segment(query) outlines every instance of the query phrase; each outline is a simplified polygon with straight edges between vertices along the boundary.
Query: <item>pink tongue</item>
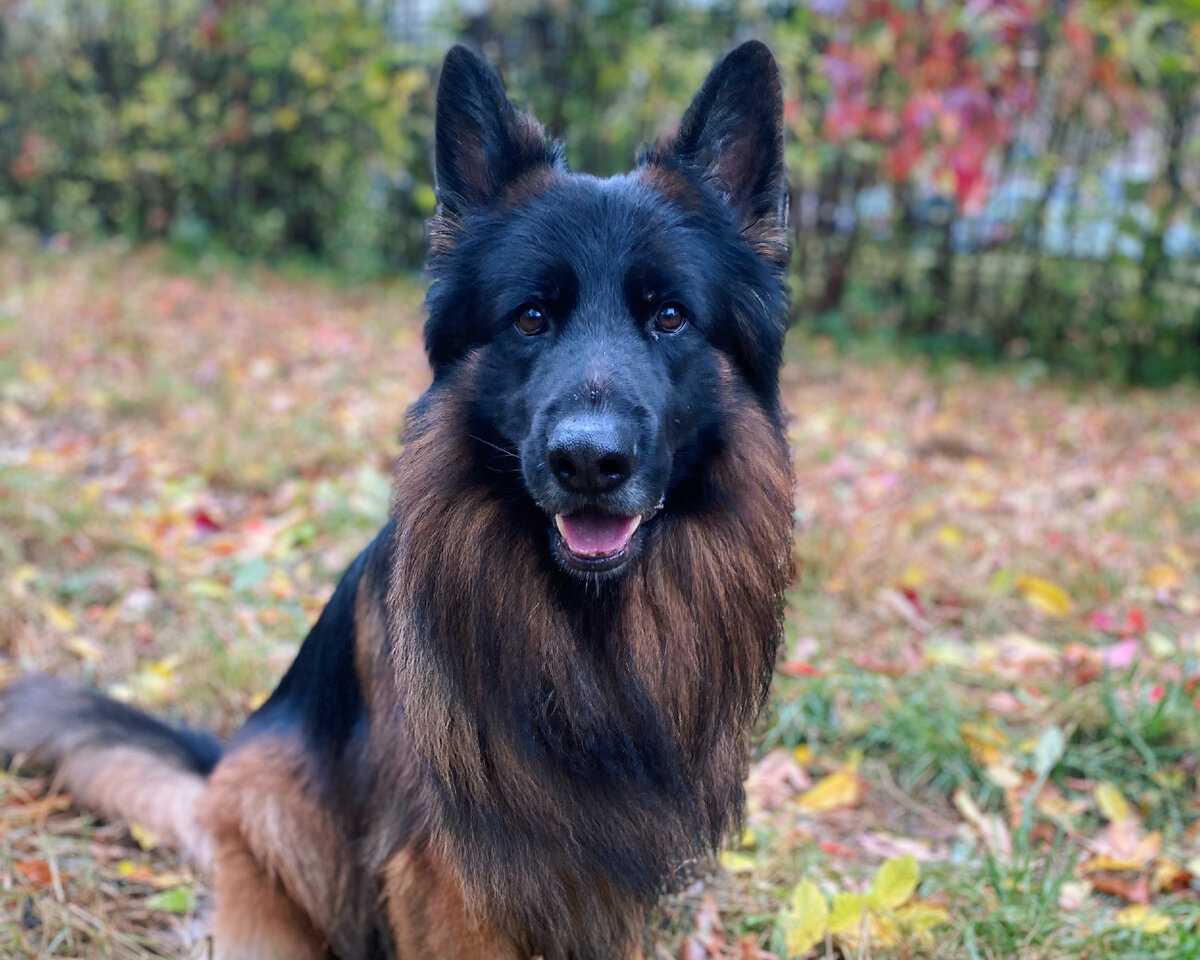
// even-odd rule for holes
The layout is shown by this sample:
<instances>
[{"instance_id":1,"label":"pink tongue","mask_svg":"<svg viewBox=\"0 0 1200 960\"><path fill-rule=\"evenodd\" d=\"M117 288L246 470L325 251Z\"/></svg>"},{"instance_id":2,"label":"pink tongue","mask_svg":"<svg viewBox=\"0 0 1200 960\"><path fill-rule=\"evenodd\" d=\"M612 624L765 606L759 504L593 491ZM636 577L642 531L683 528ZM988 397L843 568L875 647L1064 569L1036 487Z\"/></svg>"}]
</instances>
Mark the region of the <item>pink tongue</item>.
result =
<instances>
[{"instance_id":1,"label":"pink tongue","mask_svg":"<svg viewBox=\"0 0 1200 960\"><path fill-rule=\"evenodd\" d=\"M569 549L578 556L589 557L605 556L617 553L626 546L637 526L638 517L622 517L593 512L583 512L572 515L559 516L559 528Z\"/></svg>"}]
</instances>

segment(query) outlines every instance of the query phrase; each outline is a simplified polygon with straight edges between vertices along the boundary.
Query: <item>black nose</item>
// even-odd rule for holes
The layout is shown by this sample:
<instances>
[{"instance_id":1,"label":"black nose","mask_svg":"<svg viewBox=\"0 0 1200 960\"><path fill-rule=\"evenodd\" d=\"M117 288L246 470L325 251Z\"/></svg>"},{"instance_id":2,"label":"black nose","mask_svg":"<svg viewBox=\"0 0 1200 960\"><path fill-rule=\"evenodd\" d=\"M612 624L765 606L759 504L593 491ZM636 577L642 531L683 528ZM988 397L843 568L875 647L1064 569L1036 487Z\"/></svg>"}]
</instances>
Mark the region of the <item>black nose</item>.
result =
<instances>
[{"instance_id":1,"label":"black nose","mask_svg":"<svg viewBox=\"0 0 1200 960\"><path fill-rule=\"evenodd\" d=\"M574 493L593 494L607 493L617 488L630 477L637 465L632 434L611 417L595 415L565 418L551 432L547 449L547 461L550 471L564 488Z\"/></svg>"}]
</instances>

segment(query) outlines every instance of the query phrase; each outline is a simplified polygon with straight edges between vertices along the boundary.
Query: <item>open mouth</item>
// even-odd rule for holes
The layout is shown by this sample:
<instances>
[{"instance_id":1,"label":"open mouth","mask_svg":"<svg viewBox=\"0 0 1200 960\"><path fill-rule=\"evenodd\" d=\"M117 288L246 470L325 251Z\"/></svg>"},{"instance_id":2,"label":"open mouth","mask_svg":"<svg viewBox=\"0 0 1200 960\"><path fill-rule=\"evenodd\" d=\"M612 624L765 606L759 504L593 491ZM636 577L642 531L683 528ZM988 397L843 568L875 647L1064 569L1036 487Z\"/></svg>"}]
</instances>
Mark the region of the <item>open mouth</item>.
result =
<instances>
[{"instance_id":1,"label":"open mouth","mask_svg":"<svg viewBox=\"0 0 1200 960\"><path fill-rule=\"evenodd\" d=\"M643 519L641 515L618 515L589 508L570 514L557 514L553 519L561 540L562 554L571 566L590 572L597 572L615 569L632 553L632 544Z\"/></svg>"}]
</instances>

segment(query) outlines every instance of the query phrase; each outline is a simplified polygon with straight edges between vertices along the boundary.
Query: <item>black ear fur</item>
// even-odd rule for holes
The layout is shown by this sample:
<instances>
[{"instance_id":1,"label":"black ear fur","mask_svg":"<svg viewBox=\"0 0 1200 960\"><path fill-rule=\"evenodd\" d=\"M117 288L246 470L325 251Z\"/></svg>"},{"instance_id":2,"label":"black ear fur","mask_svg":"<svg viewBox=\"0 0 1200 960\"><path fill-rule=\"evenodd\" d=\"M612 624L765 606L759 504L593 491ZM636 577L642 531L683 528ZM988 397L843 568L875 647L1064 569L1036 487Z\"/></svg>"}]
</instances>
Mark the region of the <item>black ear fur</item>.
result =
<instances>
[{"instance_id":1,"label":"black ear fur","mask_svg":"<svg viewBox=\"0 0 1200 960\"><path fill-rule=\"evenodd\" d=\"M783 95L779 68L769 48L758 40L743 43L717 62L682 119L679 131L666 153L680 163L699 172L720 193L737 214L744 228L776 222L781 232L785 227L787 193L783 145Z\"/></svg>"},{"instance_id":2,"label":"black ear fur","mask_svg":"<svg viewBox=\"0 0 1200 960\"><path fill-rule=\"evenodd\" d=\"M517 110L508 99L498 75L489 65L465 47L457 44L446 55L440 76L436 105L436 194L445 214L460 215L471 207L486 205L498 199L504 187L535 166L553 167L563 164L561 146L549 139L536 119Z\"/></svg>"}]
</instances>

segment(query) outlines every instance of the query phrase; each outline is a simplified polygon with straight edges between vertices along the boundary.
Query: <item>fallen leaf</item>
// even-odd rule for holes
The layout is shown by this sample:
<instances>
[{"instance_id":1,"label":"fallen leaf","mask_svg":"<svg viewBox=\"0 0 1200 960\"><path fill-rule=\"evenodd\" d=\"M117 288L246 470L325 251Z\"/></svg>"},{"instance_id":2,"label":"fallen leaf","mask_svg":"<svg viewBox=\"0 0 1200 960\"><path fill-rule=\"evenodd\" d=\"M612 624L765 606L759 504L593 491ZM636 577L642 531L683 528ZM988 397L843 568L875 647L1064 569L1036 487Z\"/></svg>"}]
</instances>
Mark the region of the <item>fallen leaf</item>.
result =
<instances>
[{"instance_id":1,"label":"fallen leaf","mask_svg":"<svg viewBox=\"0 0 1200 960\"><path fill-rule=\"evenodd\" d=\"M846 892L841 892L834 897L832 908L829 915L828 925L831 932L836 933L845 933L856 930L862 925L863 919L868 911L868 901L864 895Z\"/></svg>"},{"instance_id":2,"label":"fallen leaf","mask_svg":"<svg viewBox=\"0 0 1200 960\"><path fill-rule=\"evenodd\" d=\"M1122 821L1128 819L1132 816L1132 811L1120 790L1113 784L1109 782L1099 782L1094 789L1094 797L1097 807L1104 818L1109 821Z\"/></svg>"},{"instance_id":3,"label":"fallen leaf","mask_svg":"<svg viewBox=\"0 0 1200 960\"><path fill-rule=\"evenodd\" d=\"M44 606L44 613L49 624L57 630L64 633L73 631L78 628L78 621L70 611L59 605L47 602Z\"/></svg>"},{"instance_id":4,"label":"fallen leaf","mask_svg":"<svg viewBox=\"0 0 1200 960\"><path fill-rule=\"evenodd\" d=\"M894 914L896 920L907 933L920 936L949 921L949 915L947 910L939 906L922 901L918 901L899 907Z\"/></svg>"},{"instance_id":5,"label":"fallen leaf","mask_svg":"<svg viewBox=\"0 0 1200 960\"><path fill-rule=\"evenodd\" d=\"M134 822L129 824L129 830L130 834L142 850L151 851L157 848L160 843L159 837L152 831L138 823Z\"/></svg>"},{"instance_id":6,"label":"fallen leaf","mask_svg":"<svg viewBox=\"0 0 1200 960\"><path fill-rule=\"evenodd\" d=\"M1160 563L1150 568L1146 573L1145 578L1147 583L1156 590L1165 591L1177 590L1182 584L1182 577L1178 570L1170 564Z\"/></svg>"},{"instance_id":7,"label":"fallen leaf","mask_svg":"<svg viewBox=\"0 0 1200 960\"><path fill-rule=\"evenodd\" d=\"M735 851L724 851L720 856L720 864L728 873L743 874L753 873L757 869L757 864L754 858L746 854Z\"/></svg>"},{"instance_id":8,"label":"fallen leaf","mask_svg":"<svg viewBox=\"0 0 1200 960\"><path fill-rule=\"evenodd\" d=\"M1057 900L1058 906L1065 911L1072 912L1080 909L1087 900L1093 890L1093 886L1089 881L1065 881L1060 888Z\"/></svg>"},{"instance_id":9,"label":"fallen leaf","mask_svg":"<svg viewBox=\"0 0 1200 960\"><path fill-rule=\"evenodd\" d=\"M102 659L103 651L95 642L84 636L76 636L69 639L65 645L67 650L81 660L90 663L97 663Z\"/></svg>"},{"instance_id":10,"label":"fallen leaf","mask_svg":"<svg viewBox=\"0 0 1200 960\"><path fill-rule=\"evenodd\" d=\"M1157 891L1171 893L1180 892L1189 888L1193 880L1193 874L1180 863L1168 857L1162 857L1156 862L1153 874L1153 888Z\"/></svg>"},{"instance_id":11,"label":"fallen leaf","mask_svg":"<svg viewBox=\"0 0 1200 960\"><path fill-rule=\"evenodd\" d=\"M1114 670L1128 669L1137 659L1140 649L1140 642L1134 637L1108 646L1101 649L1100 653L1103 661L1108 668Z\"/></svg>"},{"instance_id":12,"label":"fallen leaf","mask_svg":"<svg viewBox=\"0 0 1200 960\"><path fill-rule=\"evenodd\" d=\"M1008 736L992 724L965 722L959 725L959 735L973 757L982 767L999 763L1003 757L1004 752L1011 745Z\"/></svg>"},{"instance_id":13,"label":"fallen leaf","mask_svg":"<svg viewBox=\"0 0 1200 960\"><path fill-rule=\"evenodd\" d=\"M1117 924L1122 927L1152 935L1160 935L1170 929L1171 923L1167 916L1150 910L1146 905L1134 904L1123 909L1117 913L1115 919Z\"/></svg>"},{"instance_id":14,"label":"fallen leaf","mask_svg":"<svg viewBox=\"0 0 1200 960\"><path fill-rule=\"evenodd\" d=\"M887 910L894 910L911 898L916 889L919 878L919 868L914 856L904 856L889 860L882 864L874 880L868 896L872 904Z\"/></svg>"},{"instance_id":15,"label":"fallen leaf","mask_svg":"<svg viewBox=\"0 0 1200 960\"><path fill-rule=\"evenodd\" d=\"M1128 874L1098 873L1089 877L1094 889L1106 894L1119 897L1134 904L1145 904L1149 902L1150 894L1149 877L1145 874L1134 876Z\"/></svg>"},{"instance_id":16,"label":"fallen leaf","mask_svg":"<svg viewBox=\"0 0 1200 960\"><path fill-rule=\"evenodd\" d=\"M896 836L878 831L866 831L859 837L859 845L868 856L886 859L909 855L919 862L942 859L943 853L934 851L928 841L912 838Z\"/></svg>"},{"instance_id":17,"label":"fallen leaf","mask_svg":"<svg viewBox=\"0 0 1200 960\"><path fill-rule=\"evenodd\" d=\"M1007 861L1011 855L1011 836L1007 827L997 815L983 813L970 795L960 786L953 795L954 806L982 840L985 846L999 859Z\"/></svg>"},{"instance_id":18,"label":"fallen leaf","mask_svg":"<svg viewBox=\"0 0 1200 960\"><path fill-rule=\"evenodd\" d=\"M147 909L163 911L178 914L186 914L192 910L194 903L194 895L190 888L180 886L157 893L147 898L145 905Z\"/></svg>"},{"instance_id":19,"label":"fallen leaf","mask_svg":"<svg viewBox=\"0 0 1200 960\"><path fill-rule=\"evenodd\" d=\"M52 872L47 861L43 859L29 859L14 862L15 869L32 883L39 886L48 885L52 880Z\"/></svg>"},{"instance_id":20,"label":"fallen leaf","mask_svg":"<svg viewBox=\"0 0 1200 960\"><path fill-rule=\"evenodd\" d=\"M846 766L823 778L797 798L797 804L804 810L818 813L856 806L862 799L862 779L855 768Z\"/></svg>"},{"instance_id":21,"label":"fallen leaf","mask_svg":"<svg viewBox=\"0 0 1200 960\"><path fill-rule=\"evenodd\" d=\"M781 748L773 750L752 766L747 781L746 790L749 797L756 799L762 809L772 810L794 795L812 787L811 777L796 759L793 753Z\"/></svg>"},{"instance_id":22,"label":"fallen leaf","mask_svg":"<svg viewBox=\"0 0 1200 960\"><path fill-rule=\"evenodd\" d=\"M1054 617L1063 617L1069 615L1073 608L1073 603L1068 593L1060 586L1054 582L1044 578L1028 575L1022 575L1017 578L1016 585L1028 604L1044 614Z\"/></svg>"},{"instance_id":23,"label":"fallen leaf","mask_svg":"<svg viewBox=\"0 0 1200 960\"><path fill-rule=\"evenodd\" d=\"M789 957L802 956L824 939L829 917L829 909L823 894L813 881L805 879L796 885L783 919L783 929Z\"/></svg>"}]
</instances>

